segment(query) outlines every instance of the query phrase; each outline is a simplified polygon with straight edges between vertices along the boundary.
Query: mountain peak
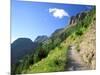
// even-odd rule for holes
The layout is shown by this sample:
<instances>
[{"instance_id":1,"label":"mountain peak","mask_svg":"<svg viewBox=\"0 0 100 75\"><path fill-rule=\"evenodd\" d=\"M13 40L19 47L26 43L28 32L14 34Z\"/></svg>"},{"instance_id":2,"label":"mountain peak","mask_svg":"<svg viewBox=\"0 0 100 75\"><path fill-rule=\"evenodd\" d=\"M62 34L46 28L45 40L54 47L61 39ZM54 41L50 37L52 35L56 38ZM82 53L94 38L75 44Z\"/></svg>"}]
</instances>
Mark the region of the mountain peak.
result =
<instances>
[{"instance_id":1,"label":"mountain peak","mask_svg":"<svg viewBox=\"0 0 100 75\"><path fill-rule=\"evenodd\" d=\"M34 42L38 42L39 43L44 41L48 39L49 38L45 35L41 35L37 37Z\"/></svg>"},{"instance_id":2,"label":"mountain peak","mask_svg":"<svg viewBox=\"0 0 100 75\"><path fill-rule=\"evenodd\" d=\"M12 61L12 63L14 63L18 62L18 60L25 56L25 55L30 53L35 51L34 50L34 48L38 45L31 40L32 39L26 38L19 38L15 40L11 45L11 53L12 57L11 55Z\"/></svg>"},{"instance_id":3,"label":"mountain peak","mask_svg":"<svg viewBox=\"0 0 100 75\"><path fill-rule=\"evenodd\" d=\"M69 25L74 25L79 21L83 20L85 16L86 16L88 11L84 11L86 12L81 12L77 14L75 15L77 16L73 16L70 18L70 22Z\"/></svg>"}]
</instances>

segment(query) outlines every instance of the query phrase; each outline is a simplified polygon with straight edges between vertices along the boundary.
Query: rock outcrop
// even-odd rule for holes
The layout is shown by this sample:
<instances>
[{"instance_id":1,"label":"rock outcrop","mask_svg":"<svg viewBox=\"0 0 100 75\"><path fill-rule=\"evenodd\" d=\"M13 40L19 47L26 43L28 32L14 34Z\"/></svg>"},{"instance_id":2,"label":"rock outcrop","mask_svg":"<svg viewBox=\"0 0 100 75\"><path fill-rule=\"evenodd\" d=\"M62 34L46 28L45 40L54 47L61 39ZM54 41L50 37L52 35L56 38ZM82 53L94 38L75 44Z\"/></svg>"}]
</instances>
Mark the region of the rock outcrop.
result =
<instances>
[{"instance_id":1,"label":"rock outcrop","mask_svg":"<svg viewBox=\"0 0 100 75\"><path fill-rule=\"evenodd\" d=\"M70 19L70 21L69 25L76 25L78 22L79 21L83 20L85 16L86 16L88 12L80 12L82 13L78 13L76 16L72 16Z\"/></svg>"}]
</instances>

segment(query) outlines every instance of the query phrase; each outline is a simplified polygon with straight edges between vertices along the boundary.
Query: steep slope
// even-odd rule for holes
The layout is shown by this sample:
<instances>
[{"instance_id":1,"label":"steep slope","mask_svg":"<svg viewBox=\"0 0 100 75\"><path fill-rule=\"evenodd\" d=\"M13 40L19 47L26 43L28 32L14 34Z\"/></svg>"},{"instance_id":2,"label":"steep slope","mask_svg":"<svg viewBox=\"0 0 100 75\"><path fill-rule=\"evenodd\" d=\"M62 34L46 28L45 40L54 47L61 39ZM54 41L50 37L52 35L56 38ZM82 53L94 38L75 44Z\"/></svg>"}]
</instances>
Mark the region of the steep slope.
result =
<instances>
[{"instance_id":1,"label":"steep slope","mask_svg":"<svg viewBox=\"0 0 100 75\"><path fill-rule=\"evenodd\" d=\"M36 42L40 43L48 39L49 38L45 35L41 35L43 36L38 36L35 40L34 42Z\"/></svg>"},{"instance_id":2,"label":"steep slope","mask_svg":"<svg viewBox=\"0 0 100 75\"><path fill-rule=\"evenodd\" d=\"M67 67L67 71L81 70L88 70L91 69L87 66L89 65L86 65L80 56L76 49L76 47L77 46L74 45L70 46L68 53L68 58Z\"/></svg>"},{"instance_id":3,"label":"steep slope","mask_svg":"<svg viewBox=\"0 0 100 75\"><path fill-rule=\"evenodd\" d=\"M88 30L83 37L83 39L79 45L79 49L80 49L79 53L86 65L87 64L90 68L91 69L96 69L96 26L95 21L90 24L92 24Z\"/></svg>"},{"instance_id":4,"label":"steep slope","mask_svg":"<svg viewBox=\"0 0 100 75\"><path fill-rule=\"evenodd\" d=\"M25 68L22 66L26 64L22 63L21 62L22 67L17 67L17 71L13 72L16 73L31 73L48 72L65 71L69 70L71 67L71 70L83 70L84 66L86 70L87 69L95 69L95 62L92 61L95 61L95 46L96 45L92 46L94 44L95 44L95 40L96 39L92 39L95 37L95 8L91 10L86 12L85 13L85 16L80 16L78 15L82 15L84 12L82 12L76 15L77 17L75 23L76 24L70 23L70 25L69 26L60 31L58 30L53 37L49 38L45 43L45 41L43 42L44 44L41 44L37 49L36 54L33 58L32 56L33 61L35 57L35 60L38 59L38 61L33 63L30 65L28 65L28 68ZM81 64L81 67L74 65L70 65L68 64L73 62L69 60L71 59L73 58L78 65ZM86 60L90 60L87 58L89 57L91 58L91 62L87 63L85 62L84 57L85 56L87 56ZM71 49L71 46L75 46L74 49ZM41 57L45 55L46 53L46 56L42 58ZM92 45L91 42L90 41L94 42L93 43L93 44ZM92 36L94 37L91 39L90 39L91 37ZM90 43L90 44L89 44L88 45L88 40ZM90 53L90 54L88 57L87 54L89 54ZM86 54L85 53L86 51L88 53ZM91 55L93 52L94 55ZM87 37L88 39L87 41L86 39ZM72 68L72 66L74 67L76 68ZM46 45L43 45L45 44L46 42ZM92 50L92 53L90 51ZM79 59L79 60L77 59L78 57ZM86 45L83 44L85 43ZM89 45L91 46L90 48ZM91 49L88 49L89 48Z\"/></svg>"},{"instance_id":5,"label":"steep slope","mask_svg":"<svg viewBox=\"0 0 100 75\"><path fill-rule=\"evenodd\" d=\"M96 28L95 19L91 24L91 25L88 29L86 33L80 38L83 38L79 41L80 40L76 41L79 43L75 43L71 46L70 47L69 51L68 52L68 61L69 59L68 64L67 68L69 69L66 69L70 71L77 70L87 70L96 69L96 34L95 36L96 32L95 26Z\"/></svg>"},{"instance_id":6,"label":"steep slope","mask_svg":"<svg viewBox=\"0 0 100 75\"><path fill-rule=\"evenodd\" d=\"M55 37L59 35L63 32L64 28L61 28L57 29L52 33L51 38Z\"/></svg>"}]
</instances>

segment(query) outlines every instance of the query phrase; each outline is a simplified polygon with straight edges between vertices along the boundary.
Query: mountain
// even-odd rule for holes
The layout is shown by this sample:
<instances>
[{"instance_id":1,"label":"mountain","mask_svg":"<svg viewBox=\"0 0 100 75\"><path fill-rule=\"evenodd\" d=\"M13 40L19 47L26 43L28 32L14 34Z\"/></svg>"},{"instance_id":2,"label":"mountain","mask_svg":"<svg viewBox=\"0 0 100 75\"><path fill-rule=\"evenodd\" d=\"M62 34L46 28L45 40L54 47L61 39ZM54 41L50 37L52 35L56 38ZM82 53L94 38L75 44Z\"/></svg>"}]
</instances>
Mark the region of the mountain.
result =
<instances>
[{"instance_id":1,"label":"mountain","mask_svg":"<svg viewBox=\"0 0 100 75\"><path fill-rule=\"evenodd\" d=\"M10 62L14 63L18 62L20 59L27 55L32 53L33 52L34 54L35 49L39 44L40 43L48 39L48 37L44 35L43 36L39 36L35 39L34 43L31 39L27 38L19 38L16 40L11 44L11 55L12 61Z\"/></svg>"},{"instance_id":2,"label":"mountain","mask_svg":"<svg viewBox=\"0 0 100 75\"><path fill-rule=\"evenodd\" d=\"M96 24L95 6L92 10L81 12L76 15L71 17L70 20L70 24L68 25L64 28L59 29L55 30L49 38L45 40L44 39L45 36L41 37L42 36L38 36L35 41L36 42L41 41L40 39L42 38L43 39L41 43L37 48L35 51L36 52L32 55L30 55L26 58L24 58L22 62L14 65L13 67L12 65L12 73L16 74L17 73L32 73L49 72L67 71L84 70L94 70L96 66L96 48L95 44L96 38L95 33L96 35L96 28L95 30ZM33 62L34 60L34 64Z\"/></svg>"},{"instance_id":3,"label":"mountain","mask_svg":"<svg viewBox=\"0 0 100 75\"><path fill-rule=\"evenodd\" d=\"M56 36L61 34L64 29L65 28L58 28L60 29L56 29L52 34L51 37L56 37Z\"/></svg>"},{"instance_id":4,"label":"mountain","mask_svg":"<svg viewBox=\"0 0 100 75\"><path fill-rule=\"evenodd\" d=\"M88 13L88 11L84 11L86 12L81 12L76 15L71 17L69 25L76 25L76 24L78 21L82 21Z\"/></svg>"},{"instance_id":5,"label":"mountain","mask_svg":"<svg viewBox=\"0 0 100 75\"><path fill-rule=\"evenodd\" d=\"M14 41L11 45L11 53L12 63L16 63L19 59L23 58L26 54L28 54L35 51L34 50L34 49L37 45L37 43L34 43L31 39L27 38L18 38L18 39Z\"/></svg>"},{"instance_id":6,"label":"mountain","mask_svg":"<svg viewBox=\"0 0 100 75\"><path fill-rule=\"evenodd\" d=\"M36 42L40 43L48 39L49 38L45 35L41 35L43 36L38 36L35 40L34 42Z\"/></svg>"}]
</instances>

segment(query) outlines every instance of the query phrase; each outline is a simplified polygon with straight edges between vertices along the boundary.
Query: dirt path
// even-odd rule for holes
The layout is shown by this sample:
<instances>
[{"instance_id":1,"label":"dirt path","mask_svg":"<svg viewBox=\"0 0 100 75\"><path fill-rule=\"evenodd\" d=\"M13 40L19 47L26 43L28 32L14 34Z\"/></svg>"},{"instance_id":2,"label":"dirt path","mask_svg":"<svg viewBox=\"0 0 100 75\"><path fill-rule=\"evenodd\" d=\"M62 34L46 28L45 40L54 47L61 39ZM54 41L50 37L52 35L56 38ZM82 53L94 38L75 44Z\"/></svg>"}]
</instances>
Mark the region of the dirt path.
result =
<instances>
[{"instance_id":1,"label":"dirt path","mask_svg":"<svg viewBox=\"0 0 100 75\"><path fill-rule=\"evenodd\" d=\"M89 70L89 69L86 65L86 63L85 65L81 58L75 47L76 46L70 46L68 54L68 58L67 69L69 71L82 70Z\"/></svg>"}]
</instances>

